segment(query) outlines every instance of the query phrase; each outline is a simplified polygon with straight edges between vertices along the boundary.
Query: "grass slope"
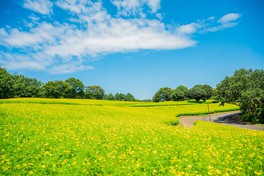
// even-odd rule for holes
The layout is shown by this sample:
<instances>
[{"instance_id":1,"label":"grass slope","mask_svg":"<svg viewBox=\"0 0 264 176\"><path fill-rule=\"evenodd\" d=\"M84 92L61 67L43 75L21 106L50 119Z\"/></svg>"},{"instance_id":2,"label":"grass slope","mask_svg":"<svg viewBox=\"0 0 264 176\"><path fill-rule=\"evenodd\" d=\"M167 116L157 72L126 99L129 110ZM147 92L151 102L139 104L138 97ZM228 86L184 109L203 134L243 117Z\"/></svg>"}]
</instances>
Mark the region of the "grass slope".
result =
<instances>
[{"instance_id":1,"label":"grass slope","mask_svg":"<svg viewBox=\"0 0 264 176\"><path fill-rule=\"evenodd\" d=\"M176 114L206 112L207 104L197 104L185 102L146 103L138 102L121 102L86 100L78 100L26 99L13 99L9 100L0 100L0 175L108 175L225 175L263 175L264 133L204 122L199 122L190 130L177 126L167 124L176 120ZM211 111L235 109L234 105L219 106L218 104L210 104Z\"/></svg>"}]
</instances>

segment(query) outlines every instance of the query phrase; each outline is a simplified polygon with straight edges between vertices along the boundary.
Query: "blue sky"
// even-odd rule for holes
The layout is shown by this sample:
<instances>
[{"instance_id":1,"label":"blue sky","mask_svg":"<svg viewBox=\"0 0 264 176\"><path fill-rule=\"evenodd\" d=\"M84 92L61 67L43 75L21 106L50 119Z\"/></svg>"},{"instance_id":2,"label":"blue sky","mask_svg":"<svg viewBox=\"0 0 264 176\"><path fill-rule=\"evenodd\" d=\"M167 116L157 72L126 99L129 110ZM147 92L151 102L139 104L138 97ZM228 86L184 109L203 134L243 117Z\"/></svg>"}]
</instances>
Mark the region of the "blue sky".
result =
<instances>
[{"instance_id":1,"label":"blue sky","mask_svg":"<svg viewBox=\"0 0 264 176\"><path fill-rule=\"evenodd\" d=\"M100 85L107 93L128 92L132 93L136 98L143 99L151 98L160 87L168 87L175 88L180 85L184 85L190 88L196 84L208 84L213 87L227 76L232 74L236 69L243 68L264 69L264 2L260 0L155 0L27 0L0 0L0 65L6 68L9 72L23 74L29 77L36 78L45 83L50 80L64 80L70 77L79 78L86 85Z\"/></svg>"}]
</instances>

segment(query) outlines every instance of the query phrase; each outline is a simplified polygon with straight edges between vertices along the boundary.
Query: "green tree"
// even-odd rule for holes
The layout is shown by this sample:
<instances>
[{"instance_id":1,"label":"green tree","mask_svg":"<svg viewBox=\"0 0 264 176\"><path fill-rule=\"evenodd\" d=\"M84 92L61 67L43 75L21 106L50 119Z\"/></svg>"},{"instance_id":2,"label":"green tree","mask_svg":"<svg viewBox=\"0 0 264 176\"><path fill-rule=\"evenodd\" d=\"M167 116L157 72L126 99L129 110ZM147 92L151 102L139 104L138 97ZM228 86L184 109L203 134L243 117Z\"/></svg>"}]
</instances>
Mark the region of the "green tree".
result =
<instances>
[{"instance_id":1,"label":"green tree","mask_svg":"<svg viewBox=\"0 0 264 176\"><path fill-rule=\"evenodd\" d=\"M85 98L92 99L103 99L104 97L105 92L100 86L96 86L97 85L93 86L87 86L85 93Z\"/></svg>"},{"instance_id":2,"label":"green tree","mask_svg":"<svg viewBox=\"0 0 264 176\"><path fill-rule=\"evenodd\" d=\"M205 89L206 95L206 96L204 100L210 99L213 95L213 88L211 86L204 84L206 85L202 85L201 87L204 91Z\"/></svg>"},{"instance_id":3,"label":"green tree","mask_svg":"<svg viewBox=\"0 0 264 176\"><path fill-rule=\"evenodd\" d=\"M66 98L71 90L71 86L67 83L63 81L51 81L47 82L47 83L43 85L42 89L43 93L43 96L49 98Z\"/></svg>"},{"instance_id":4,"label":"green tree","mask_svg":"<svg viewBox=\"0 0 264 176\"><path fill-rule=\"evenodd\" d=\"M232 103L240 106L241 111L243 115L241 120L250 121L264 123L264 72L262 69L253 71L252 69L247 70L245 69L241 69L235 71L233 75L229 77L227 77L218 84L216 90L217 98L223 106L226 103Z\"/></svg>"},{"instance_id":5,"label":"green tree","mask_svg":"<svg viewBox=\"0 0 264 176\"><path fill-rule=\"evenodd\" d=\"M13 76L14 80L14 86L13 84L14 92L14 96L17 97L38 97L40 96L41 86L42 85L41 82L36 79L26 77L22 75L15 75Z\"/></svg>"},{"instance_id":6,"label":"green tree","mask_svg":"<svg viewBox=\"0 0 264 176\"><path fill-rule=\"evenodd\" d=\"M188 91L188 88L186 86L182 85L179 86L175 89L183 92L185 92L183 93L187 95Z\"/></svg>"},{"instance_id":7,"label":"green tree","mask_svg":"<svg viewBox=\"0 0 264 176\"><path fill-rule=\"evenodd\" d=\"M84 94L84 85L81 80L74 78L69 78L66 80L64 81L69 84L71 87L71 91L70 89L68 96L66 97L71 98L83 98Z\"/></svg>"},{"instance_id":8,"label":"green tree","mask_svg":"<svg viewBox=\"0 0 264 176\"><path fill-rule=\"evenodd\" d=\"M195 99L197 102L201 100L202 99L204 99L205 100L207 95L206 92L200 85L197 85L195 86L188 91L188 98L193 99Z\"/></svg>"},{"instance_id":9,"label":"green tree","mask_svg":"<svg viewBox=\"0 0 264 176\"><path fill-rule=\"evenodd\" d=\"M173 91L173 100L176 101L183 101L185 99L185 95L184 92L176 89L176 90Z\"/></svg>"},{"instance_id":10,"label":"green tree","mask_svg":"<svg viewBox=\"0 0 264 176\"><path fill-rule=\"evenodd\" d=\"M116 93L115 96L115 100L122 101L126 101L126 95L122 93Z\"/></svg>"},{"instance_id":11,"label":"green tree","mask_svg":"<svg viewBox=\"0 0 264 176\"><path fill-rule=\"evenodd\" d=\"M204 84L206 85L202 85L198 84L199 85L196 85L192 88L195 88L195 91L192 90L191 92L188 92L188 98L195 99L199 101L201 99L203 99L205 102L206 100L211 98L213 94L213 88L211 86ZM205 91L200 91L203 90Z\"/></svg>"},{"instance_id":12,"label":"green tree","mask_svg":"<svg viewBox=\"0 0 264 176\"><path fill-rule=\"evenodd\" d=\"M182 101L186 99L187 97L188 92L188 88L186 86L180 85L182 86L178 86L173 92L173 100L176 101Z\"/></svg>"},{"instance_id":13,"label":"green tree","mask_svg":"<svg viewBox=\"0 0 264 176\"><path fill-rule=\"evenodd\" d=\"M135 97L130 93L127 93L125 97L125 101L136 101Z\"/></svg>"},{"instance_id":14,"label":"green tree","mask_svg":"<svg viewBox=\"0 0 264 176\"><path fill-rule=\"evenodd\" d=\"M113 94L111 93L107 94L105 94L104 99L107 100L115 100L115 98Z\"/></svg>"},{"instance_id":15,"label":"green tree","mask_svg":"<svg viewBox=\"0 0 264 176\"><path fill-rule=\"evenodd\" d=\"M156 94L154 95L153 100L155 102L171 101L173 96L173 92L171 88L167 87L162 87L164 88L160 88Z\"/></svg>"},{"instance_id":16,"label":"green tree","mask_svg":"<svg viewBox=\"0 0 264 176\"><path fill-rule=\"evenodd\" d=\"M9 74L4 68L0 67L0 98L10 98L12 97L14 92L13 89L13 84L14 84L12 75Z\"/></svg>"}]
</instances>

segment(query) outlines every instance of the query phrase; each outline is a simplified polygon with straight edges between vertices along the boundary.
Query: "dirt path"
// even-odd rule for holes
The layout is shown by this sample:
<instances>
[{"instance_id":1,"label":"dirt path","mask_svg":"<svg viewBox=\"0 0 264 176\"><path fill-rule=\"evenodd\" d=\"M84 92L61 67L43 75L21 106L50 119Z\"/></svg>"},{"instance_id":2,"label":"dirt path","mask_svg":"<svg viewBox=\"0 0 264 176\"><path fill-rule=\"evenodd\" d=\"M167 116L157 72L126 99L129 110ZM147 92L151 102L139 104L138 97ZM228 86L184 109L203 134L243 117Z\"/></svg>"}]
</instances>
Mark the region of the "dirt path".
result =
<instances>
[{"instance_id":1,"label":"dirt path","mask_svg":"<svg viewBox=\"0 0 264 176\"><path fill-rule=\"evenodd\" d=\"M264 131L264 126L260 126L249 124L242 124L234 120L231 118L239 114L239 111L232 111L234 112L230 112L213 114L210 115L212 123L213 122L220 123L228 125L235 126L241 128L245 128L253 130L257 130ZM194 122L199 120L206 121L210 121L209 116L182 116L181 118L180 116L180 121L184 126L188 128L192 127Z\"/></svg>"}]
</instances>

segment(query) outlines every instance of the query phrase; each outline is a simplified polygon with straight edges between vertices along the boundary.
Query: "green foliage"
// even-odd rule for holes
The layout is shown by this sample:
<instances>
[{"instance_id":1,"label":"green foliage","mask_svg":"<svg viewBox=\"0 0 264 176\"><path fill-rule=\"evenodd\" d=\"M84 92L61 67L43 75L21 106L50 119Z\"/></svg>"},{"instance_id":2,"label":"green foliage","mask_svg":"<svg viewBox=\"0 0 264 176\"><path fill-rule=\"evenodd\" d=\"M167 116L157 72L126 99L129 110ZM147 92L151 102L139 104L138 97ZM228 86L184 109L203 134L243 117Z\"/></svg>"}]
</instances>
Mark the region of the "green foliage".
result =
<instances>
[{"instance_id":1,"label":"green foliage","mask_svg":"<svg viewBox=\"0 0 264 176\"><path fill-rule=\"evenodd\" d=\"M113 99L112 95L110 95L110 99L108 96L108 100L112 100L123 101L136 101L135 97L130 93L125 94L121 93L116 93L113 100L112 97Z\"/></svg>"},{"instance_id":2,"label":"green foliage","mask_svg":"<svg viewBox=\"0 0 264 176\"><path fill-rule=\"evenodd\" d=\"M126 95L122 93L116 93L115 96L115 100L122 101L126 101Z\"/></svg>"},{"instance_id":3,"label":"green foliage","mask_svg":"<svg viewBox=\"0 0 264 176\"><path fill-rule=\"evenodd\" d=\"M50 81L45 84L44 85L42 88L43 95L48 98L64 98L68 96L70 91L71 91L71 86L67 83L63 81Z\"/></svg>"},{"instance_id":4,"label":"green foliage","mask_svg":"<svg viewBox=\"0 0 264 176\"><path fill-rule=\"evenodd\" d=\"M254 71L250 69L248 70L244 69L236 70L232 77L227 77L223 80L217 86L217 98L223 105L227 102L232 103L239 105L241 110L244 115L242 120L246 120L259 123L264 123L264 70L256 70Z\"/></svg>"},{"instance_id":5,"label":"green foliage","mask_svg":"<svg viewBox=\"0 0 264 176\"><path fill-rule=\"evenodd\" d=\"M125 101L136 101L135 97L130 93L127 93L125 97Z\"/></svg>"},{"instance_id":6,"label":"green foliage","mask_svg":"<svg viewBox=\"0 0 264 176\"><path fill-rule=\"evenodd\" d=\"M203 115L208 115L208 111L202 111L204 112L199 111L201 112L188 112L180 113L176 114L176 117L186 116L190 116ZM210 114L218 113L222 112L226 112L237 111L241 109L237 107L235 108L222 109L210 110Z\"/></svg>"},{"instance_id":7,"label":"green foliage","mask_svg":"<svg viewBox=\"0 0 264 176\"><path fill-rule=\"evenodd\" d=\"M173 100L176 101L182 101L186 99L187 99L188 92L188 88L182 85L180 86L179 86L174 90L173 91Z\"/></svg>"},{"instance_id":8,"label":"green foliage","mask_svg":"<svg viewBox=\"0 0 264 176\"><path fill-rule=\"evenodd\" d=\"M14 90L14 96L17 97L40 97L41 86L41 82L36 79L29 78L22 75L14 75L13 78L14 78L14 82L13 86Z\"/></svg>"},{"instance_id":9,"label":"green foliage","mask_svg":"<svg viewBox=\"0 0 264 176\"><path fill-rule=\"evenodd\" d=\"M185 100L185 93L182 91L176 89L176 90L173 91L173 100L176 101L181 101Z\"/></svg>"},{"instance_id":10,"label":"green foliage","mask_svg":"<svg viewBox=\"0 0 264 176\"><path fill-rule=\"evenodd\" d=\"M154 95L153 100L155 102L171 101L173 97L173 92L171 88L167 87L162 87L164 88L160 88L156 94Z\"/></svg>"},{"instance_id":11,"label":"green foliage","mask_svg":"<svg viewBox=\"0 0 264 176\"><path fill-rule=\"evenodd\" d=\"M104 94L105 94L104 90L99 86L95 86L97 85L93 86L87 86L85 93L85 98L92 99L96 99L100 100L104 98Z\"/></svg>"},{"instance_id":12,"label":"green foliage","mask_svg":"<svg viewBox=\"0 0 264 176\"><path fill-rule=\"evenodd\" d=\"M178 118L175 119L177 120L166 122L165 123L165 124L175 126L179 124L180 123Z\"/></svg>"},{"instance_id":13,"label":"green foliage","mask_svg":"<svg viewBox=\"0 0 264 176\"><path fill-rule=\"evenodd\" d=\"M188 98L193 99L195 99L197 102L202 99L206 99L207 93L206 95L206 91L199 86L195 86L189 90L188 93Z\"/></svg>"},{"instance_id":14,"label":"green foliage","mask_svg":"<svg viewBox=\"0 0 264 176\"><path fill-rule=\"evenodd\" d=\"M70 91L68 96L66 97L71 98L83 98L84 94L84 84L78 79L74 78L70 78L65 81L65 82L69 84L71 87L71 91Z\"/></svg>"},{"instance_id":15,"label":"green foliage","mask_svg":"<svg viewBox=\"0 0 264 176\"><path fill-rule=\"evenodd\" d=\"M104 99L107 100L115 100L115 98L113 94L111 93L107 94L105 94Z\"/></svg>"},{"instance_id":16,"label":"green foliage","mask_svg":"<svg viewBox=\"0 0 264 176\"><path fill-rule=\"evenodd\" d=\"M206 100L210 99L213 95L213 88L211 86L207 85L202 85L201 87L204 91L205 89L206 94L205 99Z\"/></svg>"},{"instance_id":17,"label":"green foliage","mask_svg":"<svg viewBox=\"0 0 264 176\"><path fill-rule=\"evenodd\" d=\"M246 116L248 121L256 123L264 123L264 90L257 88L253 89L251 88L247 90L242 92L240 100L240 107L244 116L244 117ZM243 119L245 122L245 118Z\"/></svg>"},{"instance_id":18,"label":"green foliage","mask_svg":"<svg viewBox=\"0 0 264 176\"><path fill-rule=\"evenodd\" d=\"M13 91L13 87L14 81L13 83L13 78L4 68L0 67L0 98L8 98L13 97L14 89Z\"/></svg>"},{"instance_id":19,"label":"green foliage","mask_svg":"<svg viewBox=\"0 0 264 176\"><path fill-rule=\"evenodd\" d=\"M184 92L185 96L188 92L188 88L186 86L182 85L179 86L175 89L183 92Z\"/></svg>"},{"instance_id":20,"label":"green foliage","mask_svg":"<svg viewBox=\"0 0 264 176\"><path fill-rule=\"evenodd\" d=\"M213 94L213 90L211 86L207 85L196 85L188 91L188 98L193 99L195 99L197 102L202 99L202 100L206 101L207 99L211 98Z\"/></svg>"}]
</instances>

